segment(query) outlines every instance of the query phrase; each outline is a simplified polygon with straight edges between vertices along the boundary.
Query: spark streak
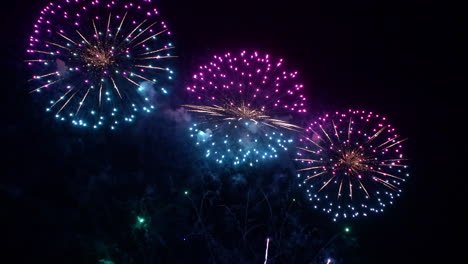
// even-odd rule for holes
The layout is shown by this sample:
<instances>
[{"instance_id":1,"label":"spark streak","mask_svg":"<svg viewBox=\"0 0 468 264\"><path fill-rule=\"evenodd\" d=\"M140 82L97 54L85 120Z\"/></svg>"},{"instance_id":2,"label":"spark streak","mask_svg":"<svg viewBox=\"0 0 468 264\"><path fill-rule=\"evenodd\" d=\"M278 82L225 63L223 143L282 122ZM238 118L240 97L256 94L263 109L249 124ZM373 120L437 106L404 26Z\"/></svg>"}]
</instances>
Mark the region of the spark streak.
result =
<instances>
[{"instance_id":1,"label":"spark streak","mask_svg":"<svg viewBox=\"0 0 468 264\"><path fill-rule=\"evenodd\" d=\"M297 149L298 158L294 159L300 164L297 176L304 181L298 186L305 186L308 190L309 200L314 204L314 208L322 207L322 211L331 215L335 221L339 218L354 217L382 212L386 204L392 204L392 200L400 195L400 186L409 175L407 171L408 166L404 162L408 160L402 156L402 143L407 139L401 139L385 118L371 112L350 110L346 113L336 113L319 118L313 122L305 129L305 134L300 140L300 145ZM341 141L343 133L348 138ZM349 186L343 188L343 182ZM332 140L330 133L335 135Z\"/></svg>"},{"instance_id":2,"label":"spark streak","mask_svg":"<svg viewBox=\"0 0 468 264\"><path fill-rule=\"evenodd\" d=\"M295 131L299 131L301 129L300 127L282 120L275 119L265 114L262 110L252 109L248 108L245 103L240 103L242 104L238 106L230 105L221 106L215 105L211 106L195 105L181 105L190 109L188 111L206 114L205 115L215 119L219 117L221 119L215 121L238 120L248 120L252 121L256 123L262 122L264 124L274 128L282 128Z\"/></svg>"},{"instance_id":3,"label":"spark streak","mask_svg":"<svg viewBox=\"0 0 468 264\"><path fill-rule=\"evenodd\" d=\"M51 110L58 102L62 100L66 97L68 93L69 93L74 89L71 89L68 91L62 96L53 103L50 107Z\"/></svg>"},{"instance_id":4,"label":"spark streak","mask_svg":"<svg viewBox=\"0 0 468 264\"><path fill-rule=\"evenodd\" d=\"M39 90L46 87L51 86L51 85L56 83L64 79L60 79L55 81L54 82L48 83L37 88L29 92L31 93Z\"/></svg>"},{"instance_id":5,"label":"spark streak","mask_svg":"<svg viewBox=\"0 0 468 264\"><path fill-rule=\"evenodd\" d=\"M143 68L156 69L167 71L167 68L158 67L147 65L135 65L135 67Z\"/></svg>"},{"instance_id":6,"label":"spark streak","mask_svg":"<svg viewBox=\"0 0 468 264\"><path fill-rule=\"evenodd\" d=\"M165 30L163 30L147 38L140 42L133 46L135 47L144 43L150 39L155 37L167 31L167 29Z\"/></svg>"},{"instance_id":7,"label":"spark streak","mask_svg":"<svg viewBox=\"0 0 468 264\"><path fill-rule=\"evenodd\" d=\"M137 86L138 87L140 87L140 85L136 82L132 80L126 76L123 77L126 79Z\"/></svg>"},{"instance_id":8,"label":"spark streak","mask_svg":"<svg viewBox=\"0 0 468 264\"><path fill-rule=\"evenodd\" d=\"M84 102L85 101L88 94L91 89L91 86L87 91L81 102L80 101L79 106L75 114L76 115L79 113L80 109L82 106Z\"/></svg>"},{"instance_id":9,"label":"spark streak","mask_svg":"<svg viewBox=\"0 0 468 264\"><path fill-rule=\"evenodd\" d=\"M120 93L119 89L116 84L114 79L111 77L110 78L113 84L113 86L117 92L120 98L122 98L121 94Z\"/></svg>"}]
</instances>

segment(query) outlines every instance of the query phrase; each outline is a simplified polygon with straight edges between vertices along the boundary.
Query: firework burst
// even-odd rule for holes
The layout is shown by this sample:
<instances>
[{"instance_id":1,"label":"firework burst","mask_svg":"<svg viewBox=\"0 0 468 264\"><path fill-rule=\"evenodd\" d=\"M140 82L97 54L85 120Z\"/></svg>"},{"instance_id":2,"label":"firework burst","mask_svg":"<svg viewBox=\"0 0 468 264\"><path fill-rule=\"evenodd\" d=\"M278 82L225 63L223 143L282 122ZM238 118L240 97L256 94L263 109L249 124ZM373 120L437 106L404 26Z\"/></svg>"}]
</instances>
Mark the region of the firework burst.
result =
<instances>
[{"instance_id":1,"label":"firework burst","mask_svg":"<svg viewBox=\"0 0 468 264\"><path fill-rule=\"evenodd\" d=\"M402 144L406 139L402 138L395 132L395 128L389 123L385 117L370 112L349 110L348 113L335 113L319 118L306 128L304 137L300 139L297 149L298 160L301 167L297 175L303 182L298 185L306 187L308 197L315 208L331 215L335 221L340 218L366 216L372 213L383 212L386 206L393 203L394 198L400 196L401 189L400 185L409 175L405 157L402 151Z\"/></svg>"},{"instance_id":2,"label":"firework burst","mask_svg":"<svg viewBox=\"0 0 468 264\"><path fill-rule=\"evenodd\" d=\"M64 0L49 3L40 13L40 17L34 25L34 31L30 38L27 54L31 58L26 61L34 73L31 79L32 92L41 93L47 103L46 111L54 113L57 120L70 121L75 125L83 127L108 127L113 129L120 123L133 121L138 113L147 113L155 109L152 97L169 92L164 87L164 83L172 78L173 71L167 65L175 57L171 53L174 47L168 40L170 34L164 21L159 18L157 10L150 5L151 0L127 1L96 0L92 1L76 0Z\"/></svg>"},{"instance_id":3,"label":"firework burst","mask_svg":"<svg viewBox=\"0 0 468 264\"><path fill-rule=\"evenodd\" d=\"M191 98L191 104L184 105L188 111L193 112L197 118L196 123L190 127L191 136L197 139L197 144L206 148L206 157L213 157L218 163L231 162L235 165L246 163L253 164L265 159L278 157L278 150L287 150L292 141L292 134L302 129L290 122L294 115L306 113L305 105L306 97L301 93L304 86L296 81L297 72L288 72L282 69L282 60L274 60L268 55L261 55L256 52L249 53L243 51L237 55L229 53L222 56L214 56L212 61L207 65L200 66L187 90Z\"/></svg>"}]
</instances>

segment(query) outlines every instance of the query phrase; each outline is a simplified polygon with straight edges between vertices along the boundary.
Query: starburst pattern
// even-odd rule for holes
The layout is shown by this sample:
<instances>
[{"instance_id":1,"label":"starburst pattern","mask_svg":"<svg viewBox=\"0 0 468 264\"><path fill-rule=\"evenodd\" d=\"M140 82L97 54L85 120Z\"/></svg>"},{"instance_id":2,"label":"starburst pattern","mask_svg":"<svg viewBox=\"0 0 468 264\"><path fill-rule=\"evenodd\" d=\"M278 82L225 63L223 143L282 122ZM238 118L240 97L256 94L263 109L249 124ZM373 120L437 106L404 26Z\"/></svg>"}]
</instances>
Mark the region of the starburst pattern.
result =
<instances>
[{"instance_id":1,"label":"starburst pattern","mask_svg":"<svg viewBox=\"0 0 468 264\"><path fill-rule=\"evenodd\" d=\"M298 161L301 167L297 175L303 182L298 186L304 186L307 190L307 194L314 207L331 215L335 221L340 218L354 217L382 212L388 204L392 204L395 197L400 196L401 190L401 183L409 176L402 144L406 139L397 134L394 127L382 116L371 112L350 110L346 113L336 112L319 118L308 126L305 134L297 148Z\"/></svg>"},{"instance_id":2,"label":"starburst pattern","mask_svg":"<svg viewBox=\"0 0 468 264\"><path fill-rule=\"evenodd\" d=\"M158 11L150 4L151 0L127 1L95 0L91 1L79 0L64 0L49 3L40 13L40 17L34 25L34 31L31 36L27 53L31 58L26 61L34 73L31 79L32 92L40 93L48 103L46 111L53 113L58 120L69 121L78 126L99 128L104 126L113 129L121 122L132 122L139 112L149 113L156 108L152 99L156 95L169 93L164 86L166 81L172 79L173 71L167 66L175 56L171 53L174 47L169 41L170 33L164 21L159 18Z\"/></svg>"},{"instance_id":3,"label":"starburst pattern","mask_svg":"<svg viewBox=\"0 0 468 264\"><path fill-rule=\"evenodd\" d=\"M212 61L207 65L200 66L187 90L191 98L191 104L184 105L186 109L196 115L196 123L190 127L192 137L197 138L197 145L204 146L206 157L213 157L219 164L228 161L235 165L243 163L253 164L265 159L278 157L278 150L287 150L289 145L293 142L294 132L302 131L300 127L290 122L296 115L306 113L305 103L306 99L302 93L303 85L296 80L297 72L290 72L281 69L283 63L282 59L274 60L268 55L260 55L259 53L242 51L237 55L229 53L222 56L214 56Z\"/></svg>"}]
</instances>

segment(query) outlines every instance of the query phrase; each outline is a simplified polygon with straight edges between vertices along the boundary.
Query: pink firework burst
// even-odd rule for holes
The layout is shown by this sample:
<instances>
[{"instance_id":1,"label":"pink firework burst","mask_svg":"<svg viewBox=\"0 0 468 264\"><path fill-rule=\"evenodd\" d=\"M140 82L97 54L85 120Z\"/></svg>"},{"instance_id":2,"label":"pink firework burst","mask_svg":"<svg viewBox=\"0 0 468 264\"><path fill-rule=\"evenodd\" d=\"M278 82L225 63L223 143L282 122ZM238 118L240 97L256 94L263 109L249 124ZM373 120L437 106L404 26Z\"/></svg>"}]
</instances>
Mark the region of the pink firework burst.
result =
<instances>
[{"instance_id":1,"label":"pink firework burst","mask_svg":"<svg viewBox=\"0 0 468 264\"><path fill-rule=\"evenodd\" d=\"M174 59L174 45L170 42L171 33L150 0L121 1L105 0L57 0L47 4L40 12L39 17L33 26L33 32L29 38L29 45L26 51L28 56L27 63L33 73L31 80L31 92L36 92L44 102L46 111L53 113L57 120L71 122L74 126L99 128L104 127L113 129L122 123L132 123L138 114L151 112L156 109L153 98L161 97L169 92L165 87L173 77L173 72L169 67Z\"/></svg>"},{"instance_id":2,"label":"pink firework burst","mask_svg":"<svg viewBox=\"0 0 468 264\"><path fill-rule=\"evenodd\" d=\"M366 216L370 213L376 213L383 212L386 206L393 203L393 199L401 194L401 184L409 175L402 144L406 139L402 138L384 116L371 112L350 110L346 113L338 113L328 114L311 123L306 129L306 133L300 140L297 152L300 168L297 176L304 181L299 185L306 187L309 200L313 203L314 207L331 215L335 221L339 218Z\"/></svg>"},{"instance_id":3,"label":"pink firework burst","mask_svg":"<svg viewBox=\"0 0 468 264\"><path fill-rule=\"evenodd\" d=\"M230 159L236 164L247 161L251 164L262 159L276 157L277 148L287 149L286 145L293 141L288 134L292 131L298 131L302 129L290 121L296 116L307 113L306 106L306 98L303 93L303 86L297 79L298 73L294 71L289 71L282 69L284 60L271 58L268 54L242 51L238 54L227 53L222 56L214 56L211 62L198 68L190 84L186 89L191 99L190 104L184 106L190 111L197 115L197 123L191 128L192 136L198 138L198 144L207 146L206 156L214 156L217 161L221 163L225 160Z\"/></svg>"}]
</instances>

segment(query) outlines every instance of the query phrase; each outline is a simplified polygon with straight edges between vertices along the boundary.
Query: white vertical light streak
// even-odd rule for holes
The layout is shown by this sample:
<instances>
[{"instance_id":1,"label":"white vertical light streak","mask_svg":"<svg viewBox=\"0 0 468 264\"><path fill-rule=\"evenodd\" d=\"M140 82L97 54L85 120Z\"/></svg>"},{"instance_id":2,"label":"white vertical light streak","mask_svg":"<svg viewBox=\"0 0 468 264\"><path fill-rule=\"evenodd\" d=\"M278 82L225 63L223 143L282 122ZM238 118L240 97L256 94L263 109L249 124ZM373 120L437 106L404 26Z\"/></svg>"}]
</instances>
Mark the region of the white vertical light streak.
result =
<instances>
[{"instance_id":1,"label":"white vertical light streak","mask_svg":"<svg viewBox=\"0 0 468 264\"><path fill-rule=\"evenodd\" d=\"M267 238L266 246L265 257L264 264L266 264L268 259L268 253L270 238Z\"/></svg>"}]
</instances>

